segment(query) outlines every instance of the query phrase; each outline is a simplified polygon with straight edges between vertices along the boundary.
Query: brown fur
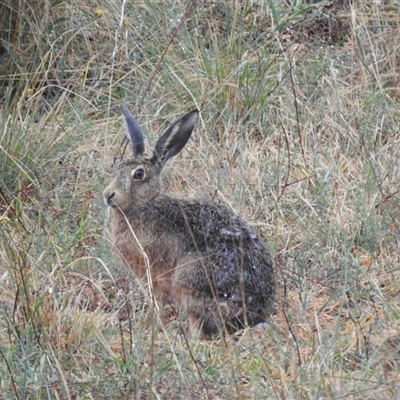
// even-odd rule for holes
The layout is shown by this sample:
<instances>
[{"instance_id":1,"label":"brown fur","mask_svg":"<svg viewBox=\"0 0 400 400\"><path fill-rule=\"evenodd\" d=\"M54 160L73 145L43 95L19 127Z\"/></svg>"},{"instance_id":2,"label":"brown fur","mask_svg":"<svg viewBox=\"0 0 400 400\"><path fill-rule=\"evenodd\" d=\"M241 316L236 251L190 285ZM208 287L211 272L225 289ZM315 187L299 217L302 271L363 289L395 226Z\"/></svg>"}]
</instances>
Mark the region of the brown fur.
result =
<instances>
[{"instance_id":1,"label":"brown fur","mask_svg":"<svg viewBox=\"0 0 400 400\"><path fill-rule=\"evenodd\" d=\"M143 156L143 146L140 129L135 120L129 121L130 116L125 109L133 156L131 160L120 164L116 176L103 192L105 203L111 207L111 237L120 260L139 277L146 277L146 268L149 268L155 295L164 300L171 301L188 313L190 330L199 330L203 338L226 331L230 333L247 325L251 326L266 320L273 304L275 284L271 257L257 235L249 225L225 207L215 203L196 200L179 200L161 193L160 173L165 162L182 148L192 132L197 116L193 111L176 122L159 138L154 156L150 158Z\"/></svg>"}]
</instances>

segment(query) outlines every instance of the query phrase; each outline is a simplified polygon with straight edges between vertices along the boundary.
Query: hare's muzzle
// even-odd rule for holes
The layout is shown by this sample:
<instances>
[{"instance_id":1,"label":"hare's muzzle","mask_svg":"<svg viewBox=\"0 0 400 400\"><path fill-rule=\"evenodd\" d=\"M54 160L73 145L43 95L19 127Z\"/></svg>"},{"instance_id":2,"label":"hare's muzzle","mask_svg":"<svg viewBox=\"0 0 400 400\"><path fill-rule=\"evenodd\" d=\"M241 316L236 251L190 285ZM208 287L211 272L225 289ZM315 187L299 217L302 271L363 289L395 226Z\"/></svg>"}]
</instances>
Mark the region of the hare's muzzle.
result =
<instances>
[{"instance_id":1,"label":"hare's muzzle","mask_svg":"<svg viewBox=\"0 0 400 400\"><path fill-rule=\"evenodd\" d=\"M116 192L111 188L108 185L103 192L103 195L104 201L106 205L112 207L116 207L116 203L114 202L113 197L114 197Z\"/></svg>"}]
</instances>

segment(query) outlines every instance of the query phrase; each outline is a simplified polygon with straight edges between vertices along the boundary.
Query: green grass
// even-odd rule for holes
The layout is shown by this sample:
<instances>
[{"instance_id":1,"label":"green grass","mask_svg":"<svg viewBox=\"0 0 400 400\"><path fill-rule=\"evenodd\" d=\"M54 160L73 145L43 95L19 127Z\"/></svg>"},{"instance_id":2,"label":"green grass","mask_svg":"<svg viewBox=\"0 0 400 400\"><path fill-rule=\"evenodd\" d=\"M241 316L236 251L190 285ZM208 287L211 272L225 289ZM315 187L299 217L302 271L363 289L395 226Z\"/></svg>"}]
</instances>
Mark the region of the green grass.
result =
<instances>
[{"instance_id":1,"label":"green grass","mask_svg":"<svg viewBox=\"0 0 400 400\"><path fill-rule=\"evenodd\" d=\"M323 398L390 399L399 397L400 362L399 175L400 168L398 55L399 6L394 2L352 2L351 7L335 2L199 2L191 8L189 2L52 1L16 3L8 0L0 1L2 31L0 49L0 227L0 391L4 399L102 398L205 399L318 399ZM161 329L158 310L151 322L149 291L118 263L109 243L108 218L101 194L113 173L112 162L123 153L123 135L119 104L127 102L140 121L149 145L153 145L160 132L174 119L197 106L201 111L201 119L186 149L169 166L164 176L166 191L181 196L196 196L223 202L253 224L269 244L275 263L277 282L276 306L267 328L249 330L219 340L196 342L186 335L186 318L170 308L171 322Z\"/></svg>"}]
</instances>

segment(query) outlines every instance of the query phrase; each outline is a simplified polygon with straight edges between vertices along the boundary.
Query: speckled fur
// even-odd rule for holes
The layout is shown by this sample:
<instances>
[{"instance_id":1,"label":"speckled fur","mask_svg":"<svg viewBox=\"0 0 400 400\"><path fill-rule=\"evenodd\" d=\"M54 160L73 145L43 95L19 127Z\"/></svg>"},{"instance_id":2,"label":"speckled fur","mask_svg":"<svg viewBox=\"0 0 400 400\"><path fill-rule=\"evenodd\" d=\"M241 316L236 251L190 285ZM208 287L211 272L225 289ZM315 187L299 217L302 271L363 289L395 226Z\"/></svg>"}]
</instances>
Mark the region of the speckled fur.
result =
<instances>
[{"instance_id":1,"label":"speckled fur","mask_svg":"<svg viewBox=\"0 0 400 400\"><path fill-rule=\"evenodd\" d=\"M272 260L266 248L252 228L244 221L225 207L216 203L188 199L180 201L161 192L160 172L167 159L160 156L162 145L167 149L172 147L165 138L158 141L154 157L144 157L140 146L135 150L136 132L131 139L133 158L119 165L117 174L103 193L106 204L111 205L111 237L120 260L139 277L146 276L146 261L150 267L153 287L156 296L166 301L171 301L188 313L190 330L200 330L201 336L206 338L224 332L232 333L248 324L250 326L265 321L273 305L275 286ZM179 152L190 136L197 118L197 113L174 122L170 136L185 134L185 138L176 140L184 143L176 146ZM144 179L132 179L133 172L139 169L144 171ZM191 118L188 124L180 128L180 120ZM125 108L125 117L130 118Z\"/></svg>"}]
</instances>

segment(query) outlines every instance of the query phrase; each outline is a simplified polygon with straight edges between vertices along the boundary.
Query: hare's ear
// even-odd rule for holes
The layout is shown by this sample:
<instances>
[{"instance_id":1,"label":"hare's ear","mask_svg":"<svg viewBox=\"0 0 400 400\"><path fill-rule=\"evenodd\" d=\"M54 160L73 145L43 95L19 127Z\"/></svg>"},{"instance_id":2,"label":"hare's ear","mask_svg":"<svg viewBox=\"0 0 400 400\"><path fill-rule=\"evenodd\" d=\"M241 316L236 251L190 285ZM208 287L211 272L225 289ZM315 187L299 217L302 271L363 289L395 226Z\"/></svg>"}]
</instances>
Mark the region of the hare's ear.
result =
<instances>
[{"instance_id":1,"label":"hare's ear","mask_svg":"<svg viewBox=\"0 0 400 400\"><path fill-rule=\"evenodd\" d=\"M125 133L130 145L133 157L142 156L144 152L144 142L143 135L141 131L140 127L137 121L128 108L125 104L122 104L121 107L125 120L126 124L126 128L127 128Z\"/></svg>"},{"instance_id":2,"label":"hare's ear","mask_svg":"<svg viewBox=\"0 0 400 400\"><path fill-rule=\"evenodd\" d=\"M166 162L166 161L180 152L188 141L198 118L199 110L193 110L176 121L164 132L157 142L152 160L153 163L159 163L162 167Z\"/></svg>"}]
</instances>

